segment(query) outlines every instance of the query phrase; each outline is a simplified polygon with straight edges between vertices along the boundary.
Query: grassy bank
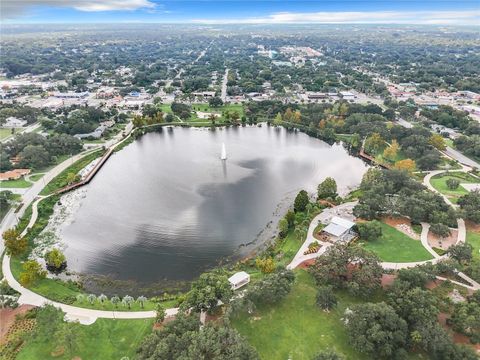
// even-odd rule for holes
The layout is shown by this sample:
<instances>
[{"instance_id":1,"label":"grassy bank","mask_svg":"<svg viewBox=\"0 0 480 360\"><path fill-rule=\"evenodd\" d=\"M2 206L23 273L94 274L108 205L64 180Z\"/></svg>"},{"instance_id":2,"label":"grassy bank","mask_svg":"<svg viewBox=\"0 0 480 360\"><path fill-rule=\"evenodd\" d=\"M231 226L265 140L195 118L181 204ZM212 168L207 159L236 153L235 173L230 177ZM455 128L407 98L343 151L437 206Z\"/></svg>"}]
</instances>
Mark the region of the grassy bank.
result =
<instances>
[{"instance_id":1,"label":"grassy bank","mask_svg":"<svg viewBox=\"0 0 480 360\"><path fill-rule=\"evenodd\" d=\"M467 231L466 241L473 247L473 249L472 253L474 258L480 260L480 233L478 232L471 231Z\"/></svg>"},{"instance_id":2,"label":"grassy bank","mask_svg":"<svg viewBox=\"0 0 480 360\"><path fill-rule=\"evenodd\" d=\"M480 183L480 180L466 173L456 172L447 172L435 176L430 180L431 184L436 190L445 195L454 203L456 203L459 197L468 194L468 190L467 190L461 186L462 183L470 183L468 184ZM456 189L450 189L447 185L447 180L454 179L459 181L460 185Z\"/></svg>"},{"instance_id":3,"label":"grassy bank","mask_svg":"<svg viewBox=\"0 0 480 360\"><path fill-rule=\"evenodd\" d=\"M76 174L80 171L91 162L95 159L99 157L103 154L103 150L97 150L85 156L71 165L50 181L40 193L40 195L48 195L61 188L68 185L67 178L68 178L68 174L72 173Z\"/></svg>"}]
</instances>

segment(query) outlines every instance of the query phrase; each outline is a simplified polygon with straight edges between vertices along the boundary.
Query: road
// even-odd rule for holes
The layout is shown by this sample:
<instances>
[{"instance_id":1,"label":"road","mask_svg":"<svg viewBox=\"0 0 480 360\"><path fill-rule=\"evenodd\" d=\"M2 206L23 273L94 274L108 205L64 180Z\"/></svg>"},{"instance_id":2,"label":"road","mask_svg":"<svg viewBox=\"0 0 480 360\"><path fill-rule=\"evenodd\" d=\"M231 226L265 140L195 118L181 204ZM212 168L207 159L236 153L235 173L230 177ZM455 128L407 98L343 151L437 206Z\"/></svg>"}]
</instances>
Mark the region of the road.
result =
<instances>
[{"instance_id":1,"label":"road","mask_svg":"<svg viewBox=\"0 0 480 360\"><path fill-rule=\"evenodd\" d=\"M447 146L443 153L448 156L456 160L462 164L465 165L479 169L480 169L480 164L477 162L467 157L460 152L459 151Z\"/></svg>"},{"instance_id":2,"label":"road","mask_svg":"<svg viewBox=\"0 0 480 360\"><path fill-rule=\"evenodd\" d=\"M222 81L221 94L221 99L224 103L226 102L227 94L227 86L229 69L227 68L225 71L225 73Z\"/></svg>"},{"instance_id":3,"label":"road","mask_svg":"<svg viewBox=\"0 0 480 360\"><path fill-rule=\"evenodd\" d=\"M465 165L479 169L480 169L480 164L464 155L460 152L448 146L447 146L445 150L442 153L464 165ZM413 124L401 118L397 118L396 121L398 124L406 128L412 128Z\"/></svg>"},{"instance_id":4,"label":"road","mask_svg":"<svg viewBox=\"0 0 480 360\"><path fill-rule=\"evenodd\" d=\"M1 233L10 228L16 226L19 220L23 215L25 211L32 202L39 194L46 185L49 182L76 161L94 150L87 150L68 159L56 166L49 171L38 181L25 191L22 197L22 206L16 214L13 207L6 215L1 223ZM4 248L3 239L0 244L0 254L3 253Z\"/></svg>"}]
</instances>

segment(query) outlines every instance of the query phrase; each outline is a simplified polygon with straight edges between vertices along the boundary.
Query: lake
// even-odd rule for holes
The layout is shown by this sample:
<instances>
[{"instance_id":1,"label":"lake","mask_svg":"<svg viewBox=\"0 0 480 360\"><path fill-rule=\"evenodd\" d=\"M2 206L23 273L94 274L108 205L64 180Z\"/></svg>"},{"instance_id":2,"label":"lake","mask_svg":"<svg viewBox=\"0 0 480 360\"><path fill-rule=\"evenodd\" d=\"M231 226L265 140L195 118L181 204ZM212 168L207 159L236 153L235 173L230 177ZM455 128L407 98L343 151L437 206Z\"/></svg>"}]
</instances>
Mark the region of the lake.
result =
<instances>
[{"instance_id":1,"label":"lake","mask_svg":"<svg viewBox=\"0 0 480 360\"><path fill-rule=\"evenodd\" d=\"M106 275L114 279L139 281L145 283L152 283L163 280L189 280L228 258L238 259L253 248L273 237L278 220L292 203L299 190L305 189L313 195L318 184L327 176L335 177L341 194L359 184L367 167L360 159L353 157L339 144L332 145L298 132L288 132L282 128L264 127L242 127L211 130L207 129L166 128L159 132L147 134L112 156L89 185L84 188L86 195L81 201L79 208L73 215L74 221L63 229L63 239L67 246L66 253L69 269L88 274ZM219 160L223 142L229 158L225 161Z\"/></svg>"}]
</instances>

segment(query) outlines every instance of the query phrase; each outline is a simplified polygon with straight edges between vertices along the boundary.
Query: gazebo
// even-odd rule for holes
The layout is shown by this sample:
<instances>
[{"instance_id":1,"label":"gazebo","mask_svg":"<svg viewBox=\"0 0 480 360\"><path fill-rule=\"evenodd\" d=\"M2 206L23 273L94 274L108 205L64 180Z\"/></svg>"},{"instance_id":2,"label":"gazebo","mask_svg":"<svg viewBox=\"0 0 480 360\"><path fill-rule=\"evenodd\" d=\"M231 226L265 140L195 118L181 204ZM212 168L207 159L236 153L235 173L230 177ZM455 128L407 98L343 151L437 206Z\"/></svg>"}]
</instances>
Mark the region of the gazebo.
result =
<instances>
[{"instance_id":1,"label":"gazebo","mask_svg":"<svg viewBox=\"0 0 480 360\"><path fill-rule=\"evenodd\" d=\"M228 280L229 281L231 285L233 290L236 290L249 283L250 281L250 275L247 273L243 271L239 272L238 272L231 276Z\"/></svg>"}]
</instances>

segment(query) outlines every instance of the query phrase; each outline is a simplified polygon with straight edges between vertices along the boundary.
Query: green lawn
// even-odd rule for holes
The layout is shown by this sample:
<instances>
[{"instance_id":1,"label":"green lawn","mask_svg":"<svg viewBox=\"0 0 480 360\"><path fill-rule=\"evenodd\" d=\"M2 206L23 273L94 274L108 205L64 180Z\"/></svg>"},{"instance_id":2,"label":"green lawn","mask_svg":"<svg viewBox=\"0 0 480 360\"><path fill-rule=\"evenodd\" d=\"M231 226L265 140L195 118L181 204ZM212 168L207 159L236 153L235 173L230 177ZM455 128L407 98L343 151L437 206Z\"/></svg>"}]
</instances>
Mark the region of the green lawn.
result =
<instances>
[{"instance_id":1,"label":"green lawn","mask_svg":"<svg viewBox=\"0 0 480 360\"><path fill-rule=\"evenodd\" d=\"M10 136L12 133L10 128L0 128L0 140L2 140Z\"/></svg>"},{"instance_id":2,"label":"green lawn","mask_svg":"<svg viewBox=\"0 0 480 360\"><path fill-rule=\"evenodd\" d=\"M278 244L275 249L279 253L283 254L282 258L279 260L279 264L286 266L291 262L303 243L305 239L298 239L292 228L284 239L279 240Z\"/></svg>"},{"instance_id":3,"label":"green lawn","mask_svg":"<svg viewBox=\"0 0 480 360\"><path fill-rule=\"evenodd\" d=\"M474 258L479 259L480 259L480 233L471 231L467 231L467 234L466 239L468 244L472 245L473 249L473 254Z\"/></svg>"},{"instance_id":4,"label":"green lawn","mask_svg":"<svg viewBox=\"0 0 480 360\"><path fill-rule=\"evenodd\" d=\"M98 319L93 325L80 325L76 338L77 350L70 357L68 353L58 356L52 356L52 352L57 348L56 337L47 337L44 339L28 339L26 344L17 356L17 360L58 359L92 359L117 360L126 357L134 359L136 351L144 337L152 331L153 319L134 319L130 320Z\"/></svg>"},{"instance_id":5,"label":"green lawn","mask_svg":"<svg viewBox=\"0 0 480 360\"><path fill-rule=\"evenodd\" d=\"M32 184L33 183L29 182L23 178L21 178L17 180L8 180L0 181L0 188L4 189L13 188L28 188L32 186Z\"/></svg>"},{"instance_id":6,"label":"green lawn","mask_svg":"<svg viewBox=\"0 0 480 360\"><path fill-rule=\"evenodd\" d=\"M297 279L289 295L281 302L274 306L258 307L257 312L251 315L245 314L232 321L233 325L259 352L261 359L275 360L296 359L312 359L315 354L321 350L331 347L344 354L350 359L368 359L368 356L360 356L348 343L347 333L340 319L343 315L345 309L358 301L345 295L340 295L338 307L329 313L321 311L315 304L316 288L313 277L304 270L296 271Z\"/></svg>"},{"instance_id":7,"label":"green lawn","mask_svg":"<svg viewBox=\"0 0 480 360\"><path fill-rule=\"evenodd\" d=\"M432 258L431 254L423 247L420 241L413 239L394 228L384 223L381 223L382 229L382 237L376 241L366 241L362 243L364 248L375 253L382 261L391 262L412 262L428 260Z\"/></svg>"},{"instance_id":8,"label":"green lawn","mask_svg":"<svg viewBox=\"0 0 480 360\"><path fill-rule=\"evenodd\" d=\"M328 313L321 310L315 305L316 287L310 274L303 270L296 271L297 279L289 295L277 305L271 306L259 306L256 312L252 315L244 314L232 321L232 325L257 349L261 359L268 360L283 360L287 359L300 360L311 360L315 354L324 349L331 348L345 355L347 360L354 360L371 359L371 357L359 353L349 345L347 333L341 319L344 313L345 309L361 301L343 292L337 292L338 300L337 308Z\"/></svg>"},{"instance_id":9,"label":"green lawn","mask_svg":"<svg viewBox=\"0 0 480 360\"><path fill-rule=\"evenodd\" d=\"M39 174L34 174L29 177L29 181L30 180L34 182L38 181L40 179L44 176L44 173L37 173Z\"/></svg>"},{"instance_id":10,"label":"green lawn","mask_svg":"<svg viewBox=\"0 0 480 360\"><path fill-rule=\"evenodd\" d=\"M447 187L446 181L449 179L456 179L460 181L460 183L479 183L480 181L476 178L467 173L451 172L449 173L444 173L434 176L430 181L432 185L436 190L445 195L454 203L456 203L459 197L468 194L468 191L460 185L457 189L452 190Z\"/></svg>"}]
</instances>

